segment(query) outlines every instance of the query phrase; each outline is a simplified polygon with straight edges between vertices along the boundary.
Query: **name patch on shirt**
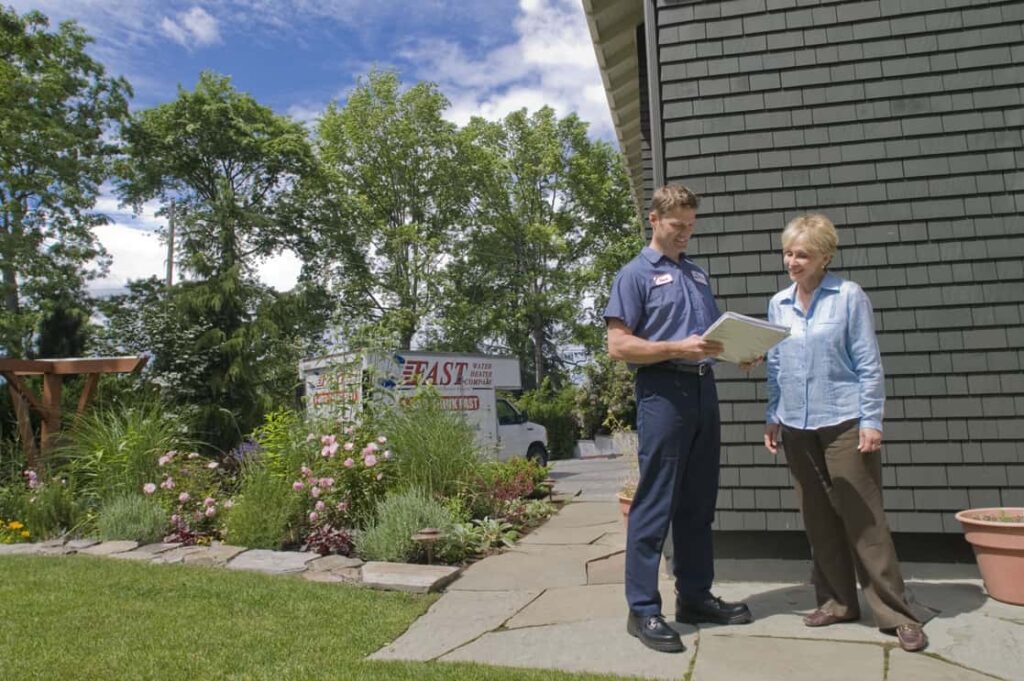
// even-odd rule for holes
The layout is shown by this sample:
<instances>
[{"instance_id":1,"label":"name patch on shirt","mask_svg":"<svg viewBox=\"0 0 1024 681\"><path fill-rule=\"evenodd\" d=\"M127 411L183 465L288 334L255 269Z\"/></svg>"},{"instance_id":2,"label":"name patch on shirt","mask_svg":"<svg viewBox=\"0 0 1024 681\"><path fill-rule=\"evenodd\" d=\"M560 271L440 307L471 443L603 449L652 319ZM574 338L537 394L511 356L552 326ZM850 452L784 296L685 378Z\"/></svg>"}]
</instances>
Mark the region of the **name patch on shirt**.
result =
<instances>
[{"instance_id":1,"label":"name patch on shirt","mask_svg":"<svg viewBox=\"0 0 1024 681\"><path fill-rule=\"evenodd\" d=\"M672 274L666 273L665 274L661 274L654 277L653 284L655 287L670 283L674 280Z\"/></svg>"},{"instance_id":2,"label":"name patch on shirt","mask_svg":"<svg viewBox=\"0 0 1024 681\"><path fill-rule=\"evenodd\" d=\"M708 285L708 281L705 275L701 272L697 271L693 271L692 276L695 281L700 284L706 286Z\"/></svg>"}]
</instances>

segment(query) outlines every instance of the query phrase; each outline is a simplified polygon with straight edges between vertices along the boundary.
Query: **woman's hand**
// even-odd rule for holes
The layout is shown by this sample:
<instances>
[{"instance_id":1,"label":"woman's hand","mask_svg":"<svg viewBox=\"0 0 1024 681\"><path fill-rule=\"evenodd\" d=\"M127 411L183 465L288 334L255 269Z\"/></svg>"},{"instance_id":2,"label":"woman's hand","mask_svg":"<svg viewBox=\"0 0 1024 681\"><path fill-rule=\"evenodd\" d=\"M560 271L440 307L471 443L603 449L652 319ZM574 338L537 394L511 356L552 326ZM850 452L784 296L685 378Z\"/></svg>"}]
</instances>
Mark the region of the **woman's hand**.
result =
<instances>
[{"instance_id":1,"label":"woman's hand","mask_svg":"<svg viewBox=\"0 0 1024 681\"><path fill-rule=\"evenodd\" d=\"M761 355L751 360L739 363L739 368L746 373L749 373L750 371L763 363L765 358Z\"/></svg>"},{"instance_id":2,"label":"woman's hand","mask_svg":"<svg viewBox=\"0 0 1024 681\"><path fill-rule=\"evenodd\" d=\"M780 432L781 428L780 424L774 424L770 423L765 425L764 436L764 445L773 455L777 455L780 439Z\"/></svg>"},{"instance_id":3,"label":"woman's hand","mask_svg":"<svg viewBox=\"0 0 1024 681\"><path fill-rule=\"evenodd\" d=\"M882 440L882 432L873 428L861 428L859 432L859 440L858 451L865 454L880 451Z\"/></svg>"}]
</instances>

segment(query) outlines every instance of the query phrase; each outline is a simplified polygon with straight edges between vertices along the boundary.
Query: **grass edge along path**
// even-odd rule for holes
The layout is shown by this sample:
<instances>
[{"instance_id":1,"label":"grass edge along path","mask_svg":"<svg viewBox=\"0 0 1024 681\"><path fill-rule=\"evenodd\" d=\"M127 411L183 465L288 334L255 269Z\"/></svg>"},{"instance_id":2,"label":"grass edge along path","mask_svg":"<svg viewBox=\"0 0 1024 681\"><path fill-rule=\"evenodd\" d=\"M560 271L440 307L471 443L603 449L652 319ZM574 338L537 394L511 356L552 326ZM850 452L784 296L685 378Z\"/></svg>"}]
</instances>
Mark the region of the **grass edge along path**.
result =
<instances>
[{"instance_id":1,"label":"grass edge along path","mask_svg":"<svg viewBox=\"0 0 1024 681\"><path fill-rule=\"evenodd\" d=\"M177 565L157 565L82 556L49 557L0 556L0 678L9 681L35 680L204 679L271 680L308 679L452 681L525 679L529 681L612 680L620 677L492 667L470 664L364 661L364 657L396 638L436 600L437 596L378 591L344 585L316 583L296 578Z\"/></svg>"}]
</instances>

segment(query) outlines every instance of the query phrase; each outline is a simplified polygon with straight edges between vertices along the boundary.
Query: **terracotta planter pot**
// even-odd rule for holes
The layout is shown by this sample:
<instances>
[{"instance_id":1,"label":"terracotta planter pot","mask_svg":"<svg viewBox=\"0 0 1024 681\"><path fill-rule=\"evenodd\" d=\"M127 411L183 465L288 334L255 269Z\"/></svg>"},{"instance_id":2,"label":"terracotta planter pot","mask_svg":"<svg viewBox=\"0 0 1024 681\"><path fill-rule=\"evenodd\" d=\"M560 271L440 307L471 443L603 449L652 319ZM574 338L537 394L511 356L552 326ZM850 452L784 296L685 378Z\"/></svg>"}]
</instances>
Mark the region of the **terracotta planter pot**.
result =
<instances>
[{"instance_id":1,"label":"terracotta planter pot","mask_svg":"<svg viewBox=\"0 0 1024 681\"><path fill-rule=\"evenodd\" d=\"M619 504L620 511L622 515L624 525L628 528L628 517L629 511L632 501L632 497L623 495L622 493L617 493L617 497Z\"/></svg>"},{"instance_id":2,"label":"terracotta planter pot","mask_svg":"<svg viewBox=\"0 0 1024 681\"><path fill-rule=\"evenodd\" d=\"M1024 508L995 508L967 509L956 514L957 520L963 525L966 540L971 543L985 587L990 596L997 600L1017 605L1024 605ZM1004 518L1012 518L1020 521L1005 521Z\"/></svg>"}]
</instances>

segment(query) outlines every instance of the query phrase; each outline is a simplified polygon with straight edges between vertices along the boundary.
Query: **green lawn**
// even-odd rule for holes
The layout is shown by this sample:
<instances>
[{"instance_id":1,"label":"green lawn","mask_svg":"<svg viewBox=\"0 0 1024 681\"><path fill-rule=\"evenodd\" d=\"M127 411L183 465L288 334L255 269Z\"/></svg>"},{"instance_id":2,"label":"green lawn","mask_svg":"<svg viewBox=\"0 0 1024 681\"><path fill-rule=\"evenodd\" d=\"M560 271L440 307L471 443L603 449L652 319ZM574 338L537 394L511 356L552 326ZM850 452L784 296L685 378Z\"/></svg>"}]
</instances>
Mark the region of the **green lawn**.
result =
<instances>
[{"instance_id":1,"label":"green lawn","mask_svg":"<svg viewBox=\"0 0 1024 681\"><path fill-rule=\"evenodd\" d=\"M368 662L362 658L398 637L437 597L381 592L334 584L311 583L300 579L195 567L152 565L103 558L0 556L0 680L13 681L33 679L62 680L174 679L302 680L353 679L479 680L520 679L534 680L613 679L617 677L520 670L464 664Z\"/></svg>"}]
</instances>

